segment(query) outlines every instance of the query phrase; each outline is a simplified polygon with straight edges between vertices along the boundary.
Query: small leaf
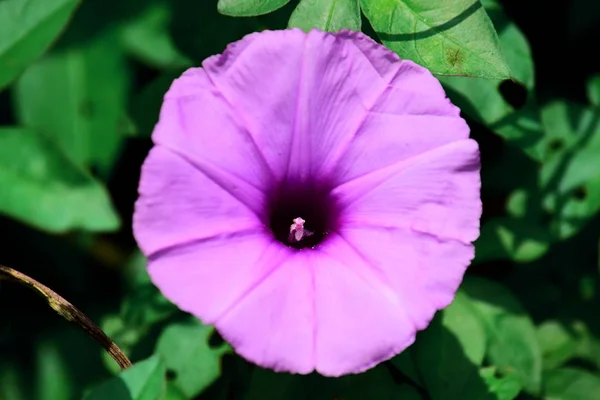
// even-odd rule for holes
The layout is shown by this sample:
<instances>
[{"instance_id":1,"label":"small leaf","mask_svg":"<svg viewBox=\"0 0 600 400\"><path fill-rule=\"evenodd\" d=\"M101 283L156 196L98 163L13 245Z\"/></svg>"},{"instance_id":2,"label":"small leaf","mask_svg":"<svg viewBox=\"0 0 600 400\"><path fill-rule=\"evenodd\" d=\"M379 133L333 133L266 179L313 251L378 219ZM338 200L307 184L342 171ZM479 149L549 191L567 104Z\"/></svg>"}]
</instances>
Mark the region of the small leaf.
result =
<instances>
[{"instance_id":1,"label":"small leaf","mask_svg":"<svg viewBox=\"0 0 600 400\"><path fill-rule=\"evenodd\" d=\"M47 138L32 129L16 128L0 128L0 186L11 189L0 191L0 211L29 224L53 232L63 232L73 229L84 229L94 231L105 231L117 229L119 225L119 219L113 208L108 194L103 186L75 165Z\"/></svg>"},{"instance_id":2,"label":"small leaf","mask_svg":"<svg viewBox=\"0 0 600 400\"><path fill-rule=\"evenodd\" d=\"M509 370L505 376L497 376L497 367L487 367L480 370L480 375L486 383L488 390L493 396L493 400L513 400L518 396L522 388L521 381L517 374Z\"/></svg>"},{"instance_id":3,"label":"small leaf","mask_svg":"<svg viewBox=\"0 0 600 400\"><path fill-rule=\"evenodd\" d=\"M109 173L125 137L121 129L124 119L129 80L126 60L119 47L116 32L111 32L102 36L88 46L69 49L59 53L50 54L28 69L17 82L15 90L15 103L19 120L25 125L36 128L49 135L68 157L80 167L96 167L104 177Z\"/></svg>"},{"instance_id":4,"label":"small leaf","mask_svg":"<svg viewBox=\"0 0 600 400\"><path fill-rule=\"evenodd\" d=\"M499 217L488 220L483 226L481 230L481 234L476 243L476 262L481 262L504 259L509 259L518 262L530 262L543 256L548 250L552 241L552 237L544 227L535 224L528 220L513 218Z\"/></svg>"},{"instance_id":5,"label":"small leaf","mask_svg":"<svg viewBox=\"0 0 600 400\"><path fill-rule=\"evenodd\" d=\"M537 336L543 356L544 368L549 369L554 369L562 365L576 354L579 345L575 336L561 323L557 321L546 321L537 328Z\"/></svg>"},{"instance_id":6,"label":"small leaf","mask_svg":"<svg viewBox=\"0 0 600 400\"><path fill-rule=\"evenodd\" d=\"M102 384L90 392L84 399L89 400L157 400L162 399L165 386L165 366L157 355L135 364L115 377Z\"/></svg>"},{"instance_id":7,"label":"small leaf","mask_svg":"<svg viewBox=\"0 0 600 400\"><path fill-rule=\"evenodd\" d=\"M497 79L504 79L510 76L509 68L502 55L498 38L491 21L479 1L467 0L458 0L450 2L434 2L426 0L361 0L361 7L379 37L385 45L404 59L410 59L427 68L435 74L448 75L459 75Z\"/></svg>"},{"instance_id":8,"label":"small leaf","mask_svg":"<svg viewBox=\"0 0 600 400\"><path fill-rule=\"evenodd\" d=\"M127 51L148 64L157 68L182 68L192 66L192 63L188 58L181 54L174 44L170 36L168 28L172 18L170 4L164 1L150 4L144 12L125 26L122 30L121 34L122 40Z\"/></svg>"},{"instance_id":9,"label":"small leaf","mask_svg":"<svg viewBox=\"0 0 600 400\"><path fill-rule=\"evenodd\" d=\"M20 74L31 62L39 57L54 41L64 28L79 3L79 0L1 0L0 5L0 90Z\"/></svg>"},{"instance_id":10,"label":"small leaf","mask_svg":"<svg viewBox=\"0 0 600 400\"><path fill-rule=\"evenodd\" d=\"M238 17L247 16L255 16L269 13L282 7L290 1L288 0L219 0L217 7L219 12L225 15Z\"/></svg>"},{"instance_id":11,"label":"small leaf","mask_svg":"<svg viewBox=\"0 0 600 400\"><path fill-rule=\"evenodd\" d=\"M162 333L157 342L156 351L163 359L167 368L175 373L174 384L187 396L191 398L196 396L209 386L220 374L220 360L222 355L230 349L226 344L213 348L209 345L209 339L214 331L214 327L202 325L198 320L193 320L188 323L178 323L168 326Z\"/></svg>"},{"instance_id":12,"label":"small leaf","mask_svg":"<svg viewBox=\"0 0 600 400\"><path fill-rule=\"evenodd\" d=\"M594 375L587 371L574 368L564 368L556 370L549 371L544 375L545 399L550 400L597 400L600 392L600 377Z\"/></svg>"},{"instance_id":13,"label":"small leaf","mask_svg":"<svg viewBox=\"0 0 600 400\"><path fill-rule=\"evenodd\" d=\"M519 303L505 287L495 282L479 278L471 278L465 280L462 287L467 295L471 298L485 325L489 339L488 346L488 357L492 364L496 366L501 373L513 371L517 374L523 383L526 390L532 393L536 393L540 390L542 361L541 352L537 339L534 325Z\"/></svg>"},{"instance_id":14,"label":"small leaf","mask_svg":"<svg viewBox=\"0 0 600 400\"><path fill-rule=\"evenodd\" d=\"M336 32L342 29L357 31L361 31L361 16L359 0L301 0L291 16L288 26L290 28L297 27L307 32L314 28L324 31Z\"/></svg>"}]
</instances>

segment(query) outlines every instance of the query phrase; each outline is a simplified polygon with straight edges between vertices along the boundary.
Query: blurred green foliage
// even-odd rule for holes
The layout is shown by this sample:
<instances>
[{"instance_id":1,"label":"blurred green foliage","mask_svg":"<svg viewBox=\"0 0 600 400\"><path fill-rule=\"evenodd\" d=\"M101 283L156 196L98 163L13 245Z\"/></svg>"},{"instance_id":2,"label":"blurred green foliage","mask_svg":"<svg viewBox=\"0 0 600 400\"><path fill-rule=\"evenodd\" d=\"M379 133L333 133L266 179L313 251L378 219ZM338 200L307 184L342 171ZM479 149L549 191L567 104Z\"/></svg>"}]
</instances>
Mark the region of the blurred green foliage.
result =
<instances>
[{"instance_id":1,"label":"blurred green foliage","mask_svg":"<svg viewBox=\"0 0 600 400\"><path fill-rule=\"evenodd\" d=\"M600 67L588 45L600 39L600 9L594 1L578 0L551 7L539 1L329 0L0 0L0 224L3 234L0 262L36 277L86 311L119 345L136 364L124 372L87 336L52 313L43 302L22 289L0 281L0 400L107 399L124 400L249 399L560 400L600 400ZM400 55L425 65L438 75L453 102L460 106L481 148L484 213L476 258L453 304L438 314L409 350L365 373L336 379L275 373L255 367L235 355L214 330L177 310L153 287L145 271L145 261L132 239L130 224L140 165L150 146L150 137L164 93L177 75L249 32L287 27L362 30Z\"/></svg>"}]
</instances>

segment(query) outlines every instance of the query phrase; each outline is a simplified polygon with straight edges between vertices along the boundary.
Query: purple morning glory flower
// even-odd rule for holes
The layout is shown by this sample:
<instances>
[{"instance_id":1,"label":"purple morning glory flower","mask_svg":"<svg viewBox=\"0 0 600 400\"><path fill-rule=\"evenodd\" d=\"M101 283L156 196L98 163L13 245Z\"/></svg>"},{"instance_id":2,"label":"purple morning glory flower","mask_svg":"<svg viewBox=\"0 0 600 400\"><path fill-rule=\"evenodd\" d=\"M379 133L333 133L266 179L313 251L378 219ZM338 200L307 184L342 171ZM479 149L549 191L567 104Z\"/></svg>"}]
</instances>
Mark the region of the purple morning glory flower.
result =
<instances>
[{"instance_id":1,"label":"purple morning glory flower","mask_svg":"<svg viewBox=\"0 0 600 400\"><path fill-rule=\"evenodd\" d=\"M343 32L336 34L289 30L256 32L229 46L223 54L206 59L200 68L191 68L173 83L164 100L159 121L152 136L155 145L144 164L134 218L134 233L149 262L148 269L153 282L172 303L216 328L241 356L263 367L299 373L317 372L330 376L361 372L401 352L413 342L416 332L426 327L436 311L449 305L475 252L472 243L478 236L481 211L479 150L457 108L450 103L438 81L424 68L398 57L361 33Z\"/></svg>"}]
</instances>

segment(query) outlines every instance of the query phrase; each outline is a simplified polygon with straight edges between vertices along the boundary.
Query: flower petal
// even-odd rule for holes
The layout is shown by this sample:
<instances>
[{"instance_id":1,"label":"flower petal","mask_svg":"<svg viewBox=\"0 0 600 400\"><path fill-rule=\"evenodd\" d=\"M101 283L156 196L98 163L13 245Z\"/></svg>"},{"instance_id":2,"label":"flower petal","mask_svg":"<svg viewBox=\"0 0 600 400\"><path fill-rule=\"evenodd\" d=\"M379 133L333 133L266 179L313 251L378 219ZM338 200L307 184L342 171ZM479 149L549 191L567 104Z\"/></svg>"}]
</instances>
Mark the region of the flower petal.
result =
<instances>
[{"instance_id":1,"label":"flower petal","mask_svg":"<svg viewBox=\"0 0 600 400\"><path fill-rule=\"evenodd\" d=\"M479 220L481 213L479 162L478 144L470 139L451 143L358 177L339 186L332 192L344 209L343 214L344 226L359 226L401 227L433 235L441 239L454 239L469 243L475 240L479 234Z\"/></svg>"},{"instance_id":2,"label":"flower petal","mask_svg":"<svg viewBox=\"0 0 600 400\"><path fill-rule=\"evenodd\" d=\"M273 272L270 276L246 294L243 300L238 302L235 306L216 322L216 326L220 333L235 349L243 357L261 366L275 370L306 374L314 370L314 290L312 268L308 260L310 252L297 252L288 249L286 258Z\"/></svg>"},{"instance_id":3,"label":"flower petal","mask_svg":"<svg viewBox=\"0 0 600 400\"><path fill-rule=\"evenodd\" d=\"M346 265L353 263L378 275L387 288L395 293L402 309L409 315L413 329L424 329L429 323L436 311L449 305L452 301L466 269L474 256L474 246L454 239L440 239L432 235L402 228L364 227L349 227L341 229L339 233L345 240L345 245L338 244L337 258Z\"/></svg>"},{"instance_id":4,"label":"flower petal","mask_svg":"<svg viewBox=\"0 0 600 400\"><path fill-rule=\"evenodd\" d=\"M279 32L265 31L259 34L250 34L240 41L230 45L224 53L206 59L202 64L205 72L210 78L213 88L229 106L236 118L247 130L276 179L281 180L286 173L291 145L291 140L296 118L296 107L299 101L300 77L301 73L306 35L298 30Z\"/></svg>"},{"instance_id":5,"label":"flower petal","mask_svg":"<svg viewBox=\"0 0 600 400\"><path fill-rule=\"evenodd\" d=\"M232 307L235 307L238 302L243 302L247 292L267 278L280 263L285 249L278 245L273 244L268 234L264 232L247 232L238 234L217 236L205 240L168 249L149 259L148 272L153 282L167 298L181 309L194 315L207 324L213 324Z\"/></svg>"},{"instance_id":6,"label":"flower petal","mask_svg":"<svg viewBox=\"0 0 600 400\"><path fill-rule=\"evenodd\" d=\"M179 78L175 80L164 98L158 122L153 132L152 138L155 144L163 146L180 155L211 176L216 175L234 179L248 191L253 189L256 193L267 190L271 185L273 175L265 161L260 148L257 146L244 123L211 82L204 70L197 68L190 68Z\"/></svg>"},{"instance_id":7,"label":"flower petal","mask_svg":"<svg viewBox=\"0 0 600 400\"><path fill-rule=\"evenodd\" d=\"M340 161L336 171L334 183L339 184L363 175L455 141L469 138L469 128L463 119L450 116L418 115L401 115L374 113L370 113L354 139L353 143Z\"/></svg>"},{"instance_id":8,"label":"flower petal","mask_svg":"<svg viewBox=\"0 0 600 400\"><path fill-rule=\"evenodd\" d=\"M395 75L400 70L404 71L403 78L409 82L411 76L419 76L425 70L407 61L398 61L397 57L377 44L361 33L330 34L314 30L307 35L297 29L283 32L263 32L259 35L251 35L227 50L223 55L212 57L204 62L203 66L214 85L244 123L277 179L290 175L297 181L331 172L344 149L366 117L368 110L376 105L380 97L388 92L390 81L398 79L398 90L408 85ZM434 78L428 85L437 84L442 89ZM391 68L383 70L386 62Z\"/></svg>"},{"instance_id":9,"label":"flower petal","mask_svg":"<svg viewBox=\"0 0 600 400\"><path fill-rule=\"evenodd\" d=\"M315 274L316 346L316 368L319 373L328 376L337 376L365 371L380 362L389 359L406 348L414 341L416 330L407 312L409 304L400 302L399 297L353 252L348 252L347 245L339 243L343 240L339 237L329 239L326 245L313 258L313 270ZM378 247L387 255L392 249Z\"/></svg>"},{"instance_id":10,"label":"flower petal","mask_svg":"<svg viewBox=\"0 0 600 400\"><path fill-rule=\"evenodd\" d=\"M155 146L151 151L143 166L139 189L140 196L136 203L133 224L134 233L138 244L145 254L149 255L169 247L186 243L243 231L262 229L259 217L250 208L261 208L261 202L265 202L263 194L256 198L245 193L240 194L244 187L235 185L235 181L225 180L219 184L180 156L160 146ZM237 197L253 199L250 205L242 203Z\"/></svg>"}]
</instances>

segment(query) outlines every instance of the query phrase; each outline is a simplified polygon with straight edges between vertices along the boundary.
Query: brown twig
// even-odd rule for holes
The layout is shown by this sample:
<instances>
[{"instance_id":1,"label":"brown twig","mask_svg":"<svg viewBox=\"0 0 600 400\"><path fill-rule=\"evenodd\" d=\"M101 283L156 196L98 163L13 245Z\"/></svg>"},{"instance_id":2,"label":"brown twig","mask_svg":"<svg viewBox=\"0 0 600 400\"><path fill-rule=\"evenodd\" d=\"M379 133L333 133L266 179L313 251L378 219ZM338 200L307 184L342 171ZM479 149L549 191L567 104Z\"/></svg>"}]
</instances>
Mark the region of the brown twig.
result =
<instances>
[{"instance_id":1,"label":"brown twig","mask_svg":"<svg viewBox=\"0 0 600 400\"><path fill-rule=\"evenodd\" d=\"M78 309L51 289L26 275L6 266L0 265L0 279L12 280L38 292L44 296L51 308L68 321L76 324L80 327L106 350L111 357L117 362L121 369L125 369L131 366L131 362L118 346L90 319Z\"/></svg>"}]
</instances>

